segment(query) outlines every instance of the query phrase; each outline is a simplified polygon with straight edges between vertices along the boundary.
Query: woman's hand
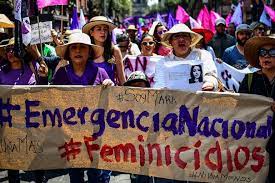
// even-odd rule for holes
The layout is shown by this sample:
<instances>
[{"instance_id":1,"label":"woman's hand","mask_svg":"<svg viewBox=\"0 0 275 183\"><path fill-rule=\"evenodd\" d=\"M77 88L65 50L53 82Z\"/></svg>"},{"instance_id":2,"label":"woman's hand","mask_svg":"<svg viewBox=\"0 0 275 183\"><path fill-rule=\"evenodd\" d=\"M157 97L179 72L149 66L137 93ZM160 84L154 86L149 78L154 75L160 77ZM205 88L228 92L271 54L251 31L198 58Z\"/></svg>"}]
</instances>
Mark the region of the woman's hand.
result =
<instances>
[{"instance_id":1,"label":"woman's hand","mask_svg":"<svg viewBox=\"0 0 275 183\"><path fill-rule=\"evenodd\" d=\"M203 83L202 87L202 91L213 91L214 89L214 84L210 82L207 82Z\"/></svg>"},{"instance_id":2,"label":"woman's hand","mask_svg":"<svg viewBox=\"0 0 275 183\"><path fill-rule=\"evenodd\" d=\"M271 108L274 113L275 111L275 101L273 101Z\"/></svg>"},{"instance_id":3,"label":"woman's hand","mask_svg":"<svg viewBox=\"0 0 275 183\"><path fill-rule=\"evenodd\" d=\"M110 79L105 79L102 84L104 88L105 87L110 86L114 86L114 84L112 80Z\"/></svg>"},{"instance_id":4,"label":"woman's hand","mask_svg":"<svg viewBox=\"0 0 275 183\"><path fill-rule=\"evenodd\" d=\"M41 77L47 77L48 75L48 68L45 62L44 61L43 59L40 63L40 65L38 71L38 75Z\"/></svg>"}]
</instances>

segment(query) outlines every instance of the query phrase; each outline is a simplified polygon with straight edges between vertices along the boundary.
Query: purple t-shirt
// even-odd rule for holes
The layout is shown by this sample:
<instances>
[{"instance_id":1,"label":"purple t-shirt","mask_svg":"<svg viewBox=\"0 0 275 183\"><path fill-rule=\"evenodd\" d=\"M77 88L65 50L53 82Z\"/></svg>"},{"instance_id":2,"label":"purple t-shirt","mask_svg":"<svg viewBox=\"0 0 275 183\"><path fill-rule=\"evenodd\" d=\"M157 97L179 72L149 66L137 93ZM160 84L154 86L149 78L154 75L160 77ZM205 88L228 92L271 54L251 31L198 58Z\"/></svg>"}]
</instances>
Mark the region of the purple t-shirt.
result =
<instances>
[{"instance_id":1,"label":"purple t-shirt","mask_svg":"<svg viewBox=\"0 0 275 183\"><path fill-rule=\"evenodd\" d=\"M100 67L98 68L103 68L107 73L110 79L115 83L115 64L111 64L107 62L103 61L105 62L97 63L93 62L95 66Z\"/></svg>"},{"instance_id":2,"label":"purple t-shirt","mask_svg":"<svg viewBox=\"0 0 275 183\"><path fill-rule=\"evenodd\" d=\"M28 65L25 65L24 69L21 69L11 70L7 72L5 72L2 70L0 70L0 85L35 85L36 83L35 75L32 71Z\"/></svg>"},{"instance_id":3,"label":"purple t-shirt","mask_svg":"<svg viewBox=\"0 0 275 183\"><path fill-rule=\"evenodd\" d=\"M70 64L64 67L59 68L53 77L52 82L52 84L57 85L101 85L102 83L105 79L109 79L109 77L105 70L101 68L96 67L92 62L87 62L85 71L84 71L83 75L79 77L74 73L72 65Z\"/></svg>"}]
</instances>

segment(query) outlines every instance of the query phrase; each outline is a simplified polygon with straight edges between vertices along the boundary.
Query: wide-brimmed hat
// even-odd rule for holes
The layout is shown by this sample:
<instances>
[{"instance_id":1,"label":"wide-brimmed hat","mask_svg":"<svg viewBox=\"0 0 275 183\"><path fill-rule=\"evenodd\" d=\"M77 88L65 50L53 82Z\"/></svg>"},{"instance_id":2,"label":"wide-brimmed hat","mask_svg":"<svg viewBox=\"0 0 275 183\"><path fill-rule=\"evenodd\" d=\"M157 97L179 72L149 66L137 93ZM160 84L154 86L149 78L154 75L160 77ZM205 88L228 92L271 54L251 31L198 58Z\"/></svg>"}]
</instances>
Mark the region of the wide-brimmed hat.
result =
<instances>
[{"instance_id":1,"label":"wide-brimmed hat","mask_svg":"<svg viewBox=\"0 0 275 183\"><path fill-rule=\"evenodd\" d=\"M258 36L250 38L245 44L244 47L244 55L246 59L249 63L251 66L255 67L260 68L259 61L259 56L258 52L261 47L265 45L274 45L275 47L275 35L270 35L272 36L268 36L258 37Z\"/></svg>"},{"instance_id":2,"label":"wide-brimmed hat","mask_svg":"<svg viewBox=\"0 0 275 183\"><path fill-rule=\"evenodd\" d=\"M1 41L0 48L0 56L6 57L5 56L5 47L12 45L14 45L15 41L14 36L13 38L6 40Z\"/></svg>"},{"instance_id":3,"label":"wide-brimmed hat","mask_svg":"<svg viewBox=\"0 0 275 183\"><path fill-rule=\"evenodd\" d=\"M190 28L184 24L177 24L173 26L170 30L163 34L162 42L168 45L170 45L169 41L171 37L173 34L182 33L189 33L191 36L191 44L190 46L192 47L196 45L203 37L199 34L190 30Z\"/></svg>"},{"instance_id":4,"label":"wide-brimmed hat","mask_svg":"<svg viewBox=\"0 0 275 183\"><path fill-rule=\"evenodd\" d=\"M192 30L192 31L197 33L203 36L205 41L205 44L208 44L212 39L214 35L214 34L211 30L203 28L194 28L190 30Z\"/></svg>"},{"instance_id":5,"label":"wide-brimmed hat","mask_svg":"<svg viewBox=\"0 0 275 183\"><path fill-rule=\"evenodd\" d=\"M125 83L122 85L127 86L131 86L132 83L138 82L140 81L145 82L146 86L146 87L150 87L150 84L146 75L141 71L134 71L136 72L132 72L129 76L129 77Z\"/></svg>"},{"instance_id":6,"label":"wide-brimmed hat","mask_svg":"<svg viewBox=\"0 0 275 183\"><path fill-rule=\"evenodd\" d=\"M94 17L87 23L83 26L82 31L82 32L88 34L89 36L89 32L94 26L99 25L107 25L109 28L109 32L110 32L115 28L116 28L115 24L112 21L112 20L106 17L102 16L98 16Z\"/></svg>"},{"instance_id":7,"label":"wide-brimmed hat","mask_svg":"<svg viewBox=\"0 0 275 183\"><path fill-rule=\"evenodd\" d=\"M71 34L68 38L68 43L56 47L56 52L59 57L64 58L66 51L69 45L76 43L86 44L87 45L91 46L95 54L95 57L98 57L102 55L104 51L104 49L103 47L92 44L91 45L91 40L89 36L87 34L80 32L81 33L77 33Z\"/></svg>"},{"instance_id":8,"label":"wide-brimmed hat","mask_svg":"<svg viewBox=\"0 0 275 183\"><path fill-rule=\"evenodd\" d=\"M136 27L134 26L136 25L129 25L127 29L128 30L132 30L137 31Z\"/></svg>"}]
</instances>

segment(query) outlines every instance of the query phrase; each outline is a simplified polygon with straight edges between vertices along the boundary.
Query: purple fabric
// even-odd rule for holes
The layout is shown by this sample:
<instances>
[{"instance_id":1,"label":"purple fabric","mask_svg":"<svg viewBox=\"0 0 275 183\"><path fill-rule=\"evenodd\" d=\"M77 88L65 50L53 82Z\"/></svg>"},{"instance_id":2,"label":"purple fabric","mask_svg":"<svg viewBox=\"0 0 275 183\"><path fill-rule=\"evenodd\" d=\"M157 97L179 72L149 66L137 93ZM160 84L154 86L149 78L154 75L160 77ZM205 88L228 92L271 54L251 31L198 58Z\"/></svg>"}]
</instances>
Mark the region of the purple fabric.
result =
<instances>
[{"instance_id":1,"label":"purple fabric","mask_svg":"<svg viewBox=\"0 0 275 183\"><path fill-rule=\"evenodd\" d=\"M52 81L52 84L57 85L101 85L102 83L105 79L109 79L109 77L105 70L101 68L98 68L98 72L96 73L97 69L97 67L91 62L87 62L86 68L82 76L80 77L78 76L74 73L72 65L70 64L64 67L61 67L55 74Z\"/></svg>"},{"instance_id":2,"label":"purple fabric","mask_svg":"<svg viewBox=\"0 0 275 183\"><path fill-rule=\"evenodd\" d=\"M96 66L105 70L111 80L115 83L115 66L116 65L112 64L109 63L105 61L101 63L97 63L93 62L95 66Z\"/></svg>"},{"instance_id":3,"label":"purple fabric","mask_svg":"<svg viewBox=\"0 0 275 183\"><path fill-rule=\"evenodd\" d=\"M11 70L6 73L4 71L0 71L0 85L35 85L36 83L35 75L34 74L28 65L25 65L24 69L24 73L22 69Z\"/></svg>"},{"instance_id":4,"label":"purple fabric","mask_svg":"<svg viewBox=\"0 0 275 183\"><path fill-rule=\"evenodd\" d=\"M70 30L79 29L79 25L78 20L77 10L75 6L73 9L72 21L70 26Z\"/></svg>"}]
</instances>

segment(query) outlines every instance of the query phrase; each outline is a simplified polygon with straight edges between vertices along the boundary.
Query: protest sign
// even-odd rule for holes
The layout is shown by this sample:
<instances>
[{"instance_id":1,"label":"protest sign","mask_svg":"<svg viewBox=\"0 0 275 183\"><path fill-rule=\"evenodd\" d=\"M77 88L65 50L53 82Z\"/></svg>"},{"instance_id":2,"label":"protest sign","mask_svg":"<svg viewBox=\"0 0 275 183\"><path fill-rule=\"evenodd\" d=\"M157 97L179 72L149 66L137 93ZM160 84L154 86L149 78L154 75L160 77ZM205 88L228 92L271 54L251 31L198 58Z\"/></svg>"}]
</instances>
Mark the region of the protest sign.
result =
<instances>
[{"instance_id":1,"label":"protest sign","mask_svg":"<svg viewBox=\"0 0 275 183\"><path fill-rule=\"evenodd\" d=\"M235 92L238 92L240 85L240 84L245 76L245 74L256 72L259 69L252 67L248 67L244 69L240 70L237 69L231 66L224 62L223 63L219 63L215 62L216 64L218 75L218 77L222 82L226 88Z\"/></svg>"},{"instance_id":2,"label":"protest sign","mask_svg":"<svg viewBox=\"0 0 275 183\"><path fill-rule=\"evenodd\" d=\"M52 31L52 21L48 21L44 22L40 22L39 25L39 29L38 28L38 23L34 24L31 24L31 45L38 44L40 43L40 40L41 38L41 43L52 42L51 29ZM39 40L39 34L38 29L39 31L40 29L40 38Z\"/></svg>"},{"instance_id":3,"label":"protest sign","mask_svg":"<svg viewBox=\"0 0 275 183\"><path fill-rule=\"evenodd\" d=\"M120 87L82 87L78 86L52 87L39 87L23 86L16 88L0 87L0 169L9 169L33 170L42 169L54 169L74 167L90 168L91 167L179 180L201 181L208 182L265 182L268 169L268 154L265 149L266 144L271 134L272 112L269 108L273 100L261 96L205 92L197 93L190 93L182 91L126 88Z\"/></svg>"},{"instance_id":4,"label":"protest sign","mask_svg":"<svg viewBox=\"0 0 275 183\"><path fill-rule=\"evenodd\" d=\"M163 63L164 64L159 64L158 68L155 70L157 70L157 74L155 75L156 79L156 84L155 82L154 88L161 88L165 87L171 89L178 89L188 91L193 91L193 92L201 90L203 82L203 63L200 61L198 61L194 64L191 60L187 60L183 62L168 61Z\"/></svg>"},{"instance_id":5,"label":"protest sign","mask_svg":"<svg viewBox=\"0 0 275 183\"><path fill-rule=\"evenodd\" d=\"M162 56L153 56L149 57L143 56L137 56L127 55L124 60L125 72L126 80L132 72L136 71L140 71L144 72L146 76L147 76L151 86L153 86L155 82L154 80L155 68L156 64L159 60L163 58Z\"/></svg>"}]
</instances>

